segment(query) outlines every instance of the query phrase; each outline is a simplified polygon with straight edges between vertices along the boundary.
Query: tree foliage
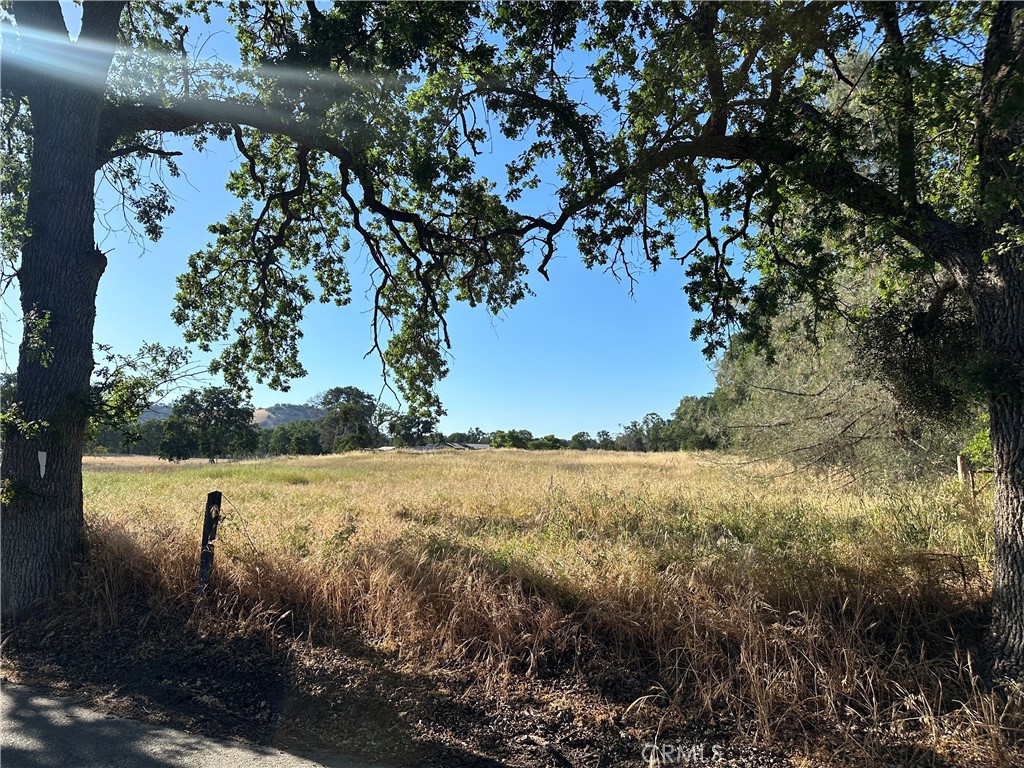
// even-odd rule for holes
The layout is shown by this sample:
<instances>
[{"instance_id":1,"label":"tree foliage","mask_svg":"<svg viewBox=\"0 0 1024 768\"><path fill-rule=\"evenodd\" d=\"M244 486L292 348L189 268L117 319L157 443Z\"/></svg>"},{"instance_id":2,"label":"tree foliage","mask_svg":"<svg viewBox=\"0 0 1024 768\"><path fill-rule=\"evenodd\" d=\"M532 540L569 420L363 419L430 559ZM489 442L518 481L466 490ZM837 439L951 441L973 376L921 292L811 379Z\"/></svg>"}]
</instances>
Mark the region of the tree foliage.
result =
<instances>
[{"instance_id":1,"label":"tree foliage","mask_svg":"<svg viewBox=\"0 0 1024 768\"><path fill-rule=\"evenodd\" d=\"M392 412L386 424L393 446L400 447L419 446L434 442L441 442L444 438L436 432L437 418L421 415L411 412Z\"/></svg>"},{"instance_id":2,"label":"tree foliage","mask_svg":"<svg viewBox=\"0 0 1024 768\"><path fill-rule=\"evenodd\" d=\"M200 369L190 364L191 356L187 349L146 343L134 356L115 353L108 345L97 345L102 362L94 370L90 406L91 428L94 432L102 427L122 433L125 443L131 444L140 439L139 426L144 412L198 374Z\"/></svg>"},{"instance_id":3,"label":"tree foliage","mask_svg":"<svg viewBox=\"0 0 1024 768\"><path fill-rule=\"evenodd\" d=\"M382 407L373 396L355 387L333 387L313 399L312 404L324 413L316 423L319 433L320 445L329 452L341 452L370 447L379 443L379 431L378 412Z\"/></svg>"},{"instance_id":4,"label":"tree foliage","mask_svg":"<svg viewBox=\"0 0 1024 768\"><path fill-rule=\"evenodd\" d=\"M446 373L447 309L454 298L500 311L529 294L526 274L532 249L545 278L560 234L572 230L585 262L632 276L639 259L654 267L671 257L687 263L687 294L700 317L692 330L714 352L736 326L767 344L773 317L790 301L810 299L819 313L837 310L834 279L839 269L868 260L886 264L889 282L934 297L953 272L922 239L940 216L957 226L977 216L978 157L971 130L978 117L979 67L994 6L832 5L601 4L569 6L349 3L320 7L228 2L228 21L236 35L241 68L183 56L210 4L133 4L122 18L122 46L110 77L98 161L147 236L158 237L171 206L169 190L143 168L155 160L176 175L177 134L202 149L210 139L232 142L242 160L227 185L240 199L238 211L211 228L211 244L190 257L175 317L201 349L225 344L215 365L236 386L250 373L277 386L304 372L297 355L301 318L310 302L349 303L349 232L362 240L373 265L375 342L414 409L440 408L431 386ZM16 262L31 132L19 100L5 99L8 136L5 158L5 252ZM487 136L483 113L492 115L513 153L504 180L487 180L477 174L476 159ZM540 215L521 202L542 177L557 179L559 204L552 215ZM20 96L21 69L9 65L8 95ZM565 54L576 47L589 52L578 60Z\"/></svg>"},{"instance_id":5,"label":"tree foliage","mask_svg":"<svg viewBox=\"0 0 1024 768\"><path fill-rule=\"evenodd\" d=\"M495 448L509 448L526 449L534 438L531 432L527 430L498 430L492 433L491 442L491 446Z\"/></svg>"},{"instance_id":6,"label":"tree foliage","mask_svg":"<svg viewBox=\"0 0 1024 768\"><path fill-rule=\"evenodd\" d=\"M951 469L958 449L967 438L970 401L957 405L951 398L943 409L915 407L924 402L936 403L938 386L922 377L912 398L898 390L892 380L904 380L908 369L883 373L878 366L882 360L891 360L907 332L888 337L886 349L876 349L878 322L872 317L870 335L864 336L862 322L819 324L814 344L804 334L787 331L805 319L797 307L778 320L769 338L774 353L771 362L758 353L758 345L738 334L720 360L714 401L718 404L718 419L732 448L751 456L792 461L797 466L844 473L856 477L870 475L876 481L884 477L903 479ZM917 345L915 359L925 370L936 370L936 360L941 360L942 350Z\"/></svg>"},{"instance_id":7,"label":"tree foliage","mask_svg":"<svg viewBox=\"0 0 1024 768\"><path fill-rule=\"evenodd\" d=\"M212 462L219 458L234 455L248 455L255 452L259 444L259 429L253 422L254 408L231 389L220 387L208 387L201 390L193 390L184 394L173 404L171 414L164 424L164 431L160 446L160 457L174 462L194 457L205 457Z\"/></svg>"},{"instance_id":8,"label":"tree foliage","mask_svg":"<svg viewBox=\"0 0 1024 768\"><path fill-rule=\"evenodd\" d=\"M570 439L568 443L568 447L573 450L587 450L596 448L598 442L592 438L588 432L582 431L574 434Z\"/></svg>"},{"instance_id":9,"label":"tree foliage","mask_svg":"<svg viewBox=\"0 0 1024 768\"><path fill-rule=\"evenodd\" d=\"M324 452L321 443L321 431L316 423L306 420L296 420L285 424L281 424L273 428L269 441L268 452L277 455L318 455Z\"/></svg>"},{"instance_id":10,"label":"tree foliage","mask_svg":"<svg viewBox=\"0 0 1024 768\"><path fill-rule=\"evenodd\" d=\"M529 440L526 447L530 450L559 450L567 446L567 441L561 439L552 434L539 438Z\"/></svg>"},{"instance_id":11,"label":"tree foliage","mask_svg":"<svg viewBox=\"0 0 1024 768\"><path fill-rule=\"evenodd\" d=\"M714 394L699 396L685 396L674 411L668 426L671 449L689 451L712 450L727 447L728 443L722 427L723 412L726 408L716 389Z\"/></svg>"}]
</instances>

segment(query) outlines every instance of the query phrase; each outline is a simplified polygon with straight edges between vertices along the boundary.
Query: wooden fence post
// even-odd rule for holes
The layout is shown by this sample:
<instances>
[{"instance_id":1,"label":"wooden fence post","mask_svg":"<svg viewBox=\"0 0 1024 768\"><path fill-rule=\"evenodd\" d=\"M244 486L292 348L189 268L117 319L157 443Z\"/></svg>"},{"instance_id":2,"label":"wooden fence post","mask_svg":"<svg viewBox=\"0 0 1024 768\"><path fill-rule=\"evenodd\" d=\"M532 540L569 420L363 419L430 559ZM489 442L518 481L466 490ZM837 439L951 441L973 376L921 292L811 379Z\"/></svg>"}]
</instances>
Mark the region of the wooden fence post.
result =
<instances>
[{"instance_id":1,"label":"wooden fence post","mask_svg":"<svg viewBox=\"0 0 1024 768\"><path fill-rule=\"evenodd\" d=\"M199 596L205 596L207 586L211 577L217 529L221 516L222 493L218 491L209 492L205 511L202 538L198 585Z\"/></svg>"},{"instance_id":2,"label":"wooden fence post","mask_svg":"<svg viewBox=\"0 0 1024 768\"><path fill-rule=\"evenodd\" d=\"M962 485L969 482L973 493L975 487L974 474L972 465L969 458L963 454L957 454L957 464L958 480Z\"/></svg>"}]
</instances>

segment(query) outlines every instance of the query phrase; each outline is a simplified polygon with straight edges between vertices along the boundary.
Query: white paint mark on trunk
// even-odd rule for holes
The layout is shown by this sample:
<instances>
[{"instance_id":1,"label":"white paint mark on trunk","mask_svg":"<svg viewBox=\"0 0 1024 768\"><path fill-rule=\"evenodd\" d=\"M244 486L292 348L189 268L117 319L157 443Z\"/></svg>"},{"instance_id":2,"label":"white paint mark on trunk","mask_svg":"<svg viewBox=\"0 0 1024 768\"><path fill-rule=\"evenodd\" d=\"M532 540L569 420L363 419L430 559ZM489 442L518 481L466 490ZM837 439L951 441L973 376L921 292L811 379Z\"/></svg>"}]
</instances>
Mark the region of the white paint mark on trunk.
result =
<instances>
[{"instance_id":1,"label":"white paint mark on trunk","mask_svg":"<svg viewBox=\"0 0 1024 768\"><path fill-rule=\"evenodd\" d=\"M47 456L46 452L40 451L36 453L37 455L40 471L40 476L42 479L45 475L46 464Z\"/></svg>"}]
</instances>

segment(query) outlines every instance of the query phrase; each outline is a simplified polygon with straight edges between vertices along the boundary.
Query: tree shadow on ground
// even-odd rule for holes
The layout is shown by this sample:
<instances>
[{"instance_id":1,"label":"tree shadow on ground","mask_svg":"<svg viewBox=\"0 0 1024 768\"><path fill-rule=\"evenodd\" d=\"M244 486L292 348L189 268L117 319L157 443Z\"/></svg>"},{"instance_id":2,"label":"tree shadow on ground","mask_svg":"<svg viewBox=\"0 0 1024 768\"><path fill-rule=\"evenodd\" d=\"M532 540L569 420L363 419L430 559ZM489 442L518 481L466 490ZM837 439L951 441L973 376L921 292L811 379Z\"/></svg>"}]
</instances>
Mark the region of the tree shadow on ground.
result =
<instances>
[{"instance_id":1,"label":"tree shadow on ground","mask_svg":"<svg viewBox=\"0 0 1024 768\"><path fill-rule=\"evenodd\" d=\"M189 598L149 605L152 593L142 577L131 576L112 598L118 610L110 612L111 599L77 594L74 582L33 616L4 625L3 654L6 679L42 687L109 714L207 736L309 754L314 748L317 762L327 766L428 764L498 768L506 764L455 743L440 743L418 726L433 707L468 726L486 719L482 711L447 701L428 678L390 671L382 655L353 635L317 654L301 638L303 629L251 613L240 617L218 605L215 595L209 603ZM110 739L110 726L78 719L46 732L47 713L33 709L29 699L15 700L12 720L36 748L8 747L3 762L37 768L50 765L101 765L103 739ZM171 751L166 758L139 753L121 764L153 768L197 763ZM53 740L69 741L62 733L77 733L73 745L80 753L73 759L54 762L50 755ZM397 708L404 690L417 705ZM42 741L32 733L51 733Z\"/></svg>"},{"instance_id":2,"label":"tree shadow on ground","mask_svg":"<svg viewBox=\"0 0 1024 768\"><path fill-rule=\"evenodd\" d=\"M200 620L186 611L164 609L111 627L61 621L50 613L19 623L7 636L4 646L5 665L18 681L38 685L110 714L205 735L308 755L329 768L360 765L440 765L499 768L506 764L451 743L436 743L415 726L426 716L471 726L485 718L483 713L436 692L436 685L426 678L387 670L377 652L349 638L344 649L325 650L319 663L311 652L298 660L294 645L273 632L241 631L224 618ZM47 715L21 695L10 721L41 749L23 754L4 752L4 762L33 768L54 765L102 765L103 740L114 736L110 725L75 719L59 727L47 726ZM196 764L184 751L169 749L166 759L132 751L128 742L129 760L120 764L153 768ZM74 735L75 759L52 760L50 747L63 731ZM410 711L398 711L403 695L408 701Z\"/></svg>"}]
</instances>

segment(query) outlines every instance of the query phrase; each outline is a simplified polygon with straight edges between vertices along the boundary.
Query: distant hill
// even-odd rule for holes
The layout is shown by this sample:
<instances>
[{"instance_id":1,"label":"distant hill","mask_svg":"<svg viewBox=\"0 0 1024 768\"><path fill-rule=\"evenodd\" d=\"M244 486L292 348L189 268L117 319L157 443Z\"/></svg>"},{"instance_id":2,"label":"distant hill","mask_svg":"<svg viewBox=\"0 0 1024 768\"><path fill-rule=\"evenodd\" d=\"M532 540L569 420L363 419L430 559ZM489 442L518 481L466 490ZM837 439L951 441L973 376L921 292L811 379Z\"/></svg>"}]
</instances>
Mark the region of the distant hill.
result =
<instances>
[{"instance_id":1,"label":"distant hill","mask_svg":"<svg viewBox=\"0 0 1024 768\"><path fill-rule=\"evenodd\" d=\"M158 404L149 408L142 413L140 420L143 422L155 419L165 419L169 417L171 413L171 405Z\"/></svg>"},{"instance_id":2,"label":"distant hill","mask_svg":"<svg viewBox=\"0 0 1024 768\"><path fill-rule=\"evenodd\" d=\"M309 405L283 404L277 404L264 408L256 408L254 414L254 422L259 426L266 429L272 429L277 426L299 420L315 420L322 415L321 410ZM171 415L171 405L157 404L146 410L142 415L140 421L146 421L157 419L165 419Z\"/></svg>"},{"instance_id":3,"label":"distant hill","mask_svg":"<svg viewBox=\"0 0 1024 768\"><path fill-rule=\"evenodd\" d=\"M276 404L266 408L256 408L254 415L254 422L261 427L267 429L272 429L277 426L300 420L314 420L322 416L322 411L314 406L290 404Z\"/></svg>"}]
</instances>

